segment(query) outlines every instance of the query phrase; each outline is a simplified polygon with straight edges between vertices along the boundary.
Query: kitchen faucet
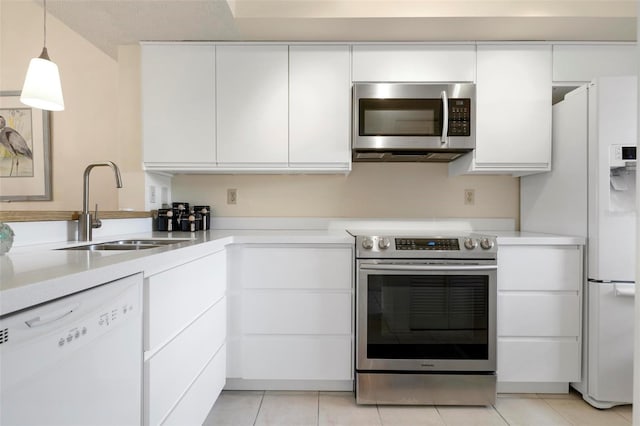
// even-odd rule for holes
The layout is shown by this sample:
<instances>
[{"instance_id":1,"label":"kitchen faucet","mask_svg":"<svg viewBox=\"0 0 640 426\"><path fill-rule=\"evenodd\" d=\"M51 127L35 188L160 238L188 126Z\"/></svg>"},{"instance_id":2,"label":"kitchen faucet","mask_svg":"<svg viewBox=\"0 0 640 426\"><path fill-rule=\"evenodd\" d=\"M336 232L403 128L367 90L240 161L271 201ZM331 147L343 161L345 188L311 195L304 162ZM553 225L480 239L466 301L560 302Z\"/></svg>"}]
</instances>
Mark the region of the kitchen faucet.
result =
<instances>
[{"instance_id":1,"label":"kitchen faucet","mask_svg":"<svg viewBox=\"0 0 640 426\"><path fill-rule=\"evenodd\" d=\"M79 241L92 241L92 228L101 228L101 221L98 219L97 214L98 209L96 203L95 216L89 212L89 176L91 171L94 167L107 166L112 168L115 174L117 188L122 188L122 181L120 171L117 165L114 162L108 161L106 162L89 164L86 168L84 172L83 201L83 210L79 217L78 224L78 237Z\"/></svg>"}]
</instances>

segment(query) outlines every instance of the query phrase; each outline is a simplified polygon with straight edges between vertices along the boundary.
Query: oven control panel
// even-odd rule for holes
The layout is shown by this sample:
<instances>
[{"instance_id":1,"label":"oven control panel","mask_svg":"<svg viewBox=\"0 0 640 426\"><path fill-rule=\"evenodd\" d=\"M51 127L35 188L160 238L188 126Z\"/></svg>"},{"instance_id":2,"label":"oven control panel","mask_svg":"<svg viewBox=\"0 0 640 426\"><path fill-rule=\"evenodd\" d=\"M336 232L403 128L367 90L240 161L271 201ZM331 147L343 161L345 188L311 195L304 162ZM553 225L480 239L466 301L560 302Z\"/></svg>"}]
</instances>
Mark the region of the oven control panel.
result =
<instances>
[{"instance_id":1,"label":"oven control panel","mask_svg":"<svg viewBox=\"0 0 640 426\"><path fill-rule=\"evenodd\" d=\"M356 236L356 258L478 258L495 257L497 250L496 237L477 234L467 234L469 235L456 237L450 236L417 237L403 236L378 236L368 235Z\"/></svg>"},{"instance_id":2,"label":"oven control panel","mask_svg":"<svg viewBox=\"0 0 640 426\"><path fill-rule=\"evenodd\" d=\"M395 238L396 250L438 250L453 251L460 250L459 242L458 238L434 238L430 239L424 238Z\"/></svg>"}]
</instances>

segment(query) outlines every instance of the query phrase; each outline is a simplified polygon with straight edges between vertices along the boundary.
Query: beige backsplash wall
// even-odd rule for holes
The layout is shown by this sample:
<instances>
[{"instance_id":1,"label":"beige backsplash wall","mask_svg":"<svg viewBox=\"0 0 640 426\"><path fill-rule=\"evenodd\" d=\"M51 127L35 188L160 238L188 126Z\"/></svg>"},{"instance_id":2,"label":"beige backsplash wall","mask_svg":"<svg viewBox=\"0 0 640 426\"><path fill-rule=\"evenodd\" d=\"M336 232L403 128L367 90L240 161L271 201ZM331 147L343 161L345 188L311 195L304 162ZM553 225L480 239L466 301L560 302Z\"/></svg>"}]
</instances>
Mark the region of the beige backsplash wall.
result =
<instances>
[{"instance_id":1,"label":"beige backsplash wall","mask_svg":"<svg viewBox=\"0 0 640 426\"><path fill-rule=\"evenodd\" d=\"M53 201L0 203L0 210L78 210L82 208L82 176L87 163L114 160L122 169L125 189L116 190L113 173L107 168L94 169L91 174L91 206L98 202L101 210L116 210L129 207L140 210L144 205L140 147L139 130L140 107L134 102L139 96L135 55L140 54L123 49L125 74L121 75L122 66L48 13L47 20L47 47L52 60L59 66L65 102L65 111L51 113L51 128ZM0 5L0 91L20 91L30 59L39 55L43 44L43 10L36 2L23 0L1 0ZM126 201L121 204L118 197L124 197Z\"/></svg>"},{"instance_id":2,"label":"beige backsplash wall","mask_svg":"<svg viewBox=\"0 0 640 426\"><path fill-rule=\"evenodd\" d=\"M173 200L201 204L211 204L214 214L219 216L272 217L344 217L367 218L434 218L457 217L512 218L519 223L519 179L508 176L470 176L448 177L447 164L389 163L378 164L368 163L354 163L352 172L348 175L185 175L173 177ZM237 205L226 205L227 188L238 189ZM464 189L475 189L475 205L464 205Z\"/></svg>"}]
</instances>

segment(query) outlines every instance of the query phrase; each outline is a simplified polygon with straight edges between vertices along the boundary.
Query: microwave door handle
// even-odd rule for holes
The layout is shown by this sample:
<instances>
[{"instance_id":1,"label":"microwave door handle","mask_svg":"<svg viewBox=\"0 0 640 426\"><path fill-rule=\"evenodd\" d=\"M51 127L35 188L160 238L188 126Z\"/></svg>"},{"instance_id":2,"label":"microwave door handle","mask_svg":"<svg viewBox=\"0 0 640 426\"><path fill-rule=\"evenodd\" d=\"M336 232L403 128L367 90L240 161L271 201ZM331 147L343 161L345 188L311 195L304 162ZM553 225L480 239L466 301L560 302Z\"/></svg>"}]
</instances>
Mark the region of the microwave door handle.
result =
<instances>
[{"instance_id":1,"label":"microwave door handle","mask_svg":"<svg viewBox=\"0 0 640 426\"><path fill-rule=\"evenodd\" d=\"M442 91L440 96L442 101L443 109L443 119L442 128L441 143L444 144L447 142L449 116L448 99L446 91Z\"/></svg>"}]
</instances>

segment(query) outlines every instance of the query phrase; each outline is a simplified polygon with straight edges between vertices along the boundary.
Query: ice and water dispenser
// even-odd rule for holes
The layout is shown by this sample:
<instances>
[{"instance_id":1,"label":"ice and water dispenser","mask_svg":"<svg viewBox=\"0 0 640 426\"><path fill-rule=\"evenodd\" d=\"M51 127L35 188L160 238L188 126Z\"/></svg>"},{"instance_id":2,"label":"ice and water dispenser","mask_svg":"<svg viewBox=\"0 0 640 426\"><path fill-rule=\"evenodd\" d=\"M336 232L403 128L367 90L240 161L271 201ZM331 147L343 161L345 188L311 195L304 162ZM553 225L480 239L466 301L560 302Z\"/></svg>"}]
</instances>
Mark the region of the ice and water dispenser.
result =
<instances>
[{"instance_id":1,"label":"ice and water dispenser","mask_svg":"<svg viewBox=\"0 0 640 426\"><path fill-rule=\"evenodd\" d=\"M610 210L613 212L618 212L622 213L635 211L636 205L636 167L637 161L636 150L636 146L632 145L610 145L609 165L610 171Z\"/></svg>"}]
</instances>

